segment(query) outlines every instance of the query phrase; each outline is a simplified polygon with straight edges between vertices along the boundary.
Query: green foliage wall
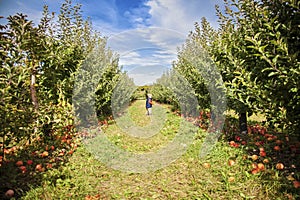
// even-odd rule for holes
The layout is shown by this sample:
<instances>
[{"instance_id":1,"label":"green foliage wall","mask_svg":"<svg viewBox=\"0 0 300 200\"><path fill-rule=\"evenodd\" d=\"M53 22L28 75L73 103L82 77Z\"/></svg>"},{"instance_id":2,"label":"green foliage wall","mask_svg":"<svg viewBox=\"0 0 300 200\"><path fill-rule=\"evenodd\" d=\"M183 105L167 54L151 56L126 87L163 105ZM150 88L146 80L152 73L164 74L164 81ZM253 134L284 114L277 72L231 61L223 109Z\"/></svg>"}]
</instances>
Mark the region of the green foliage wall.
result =
<instances>
[{"instance_id":1,"label":"green foliage wall","mask_svg":"<svg viewBox=\"0 0 300 200\"><path fill-rule=\"evenodd\" d=\"M104 73L98 76L96 90L92 92L96 95L97 109L101 115L107 115L110 101L110 95L115 85L120 73L120 69L118 65L118 56L106 48L105 38L100 37L100 34L93 30L90 22L83 19L80 5L73 5L71 1L67 0L61 6L60 14L57 21L54 15L49 13L47 5L44 8L43 17L36 27L23 13L8 17L8 23L0 26L1 30L0 37L1 41L0 52L0 60L1 64L0 73L0 116L2 120L0 127L1 142L4 148L22 141L32 141L36 138L45 137L54 131L62 131L64 126L74 125L74 117L71 104L76 77L84 61L96 47L99 54L103 55L102 59L106 58Z\"/></svg>"}]
</instances>

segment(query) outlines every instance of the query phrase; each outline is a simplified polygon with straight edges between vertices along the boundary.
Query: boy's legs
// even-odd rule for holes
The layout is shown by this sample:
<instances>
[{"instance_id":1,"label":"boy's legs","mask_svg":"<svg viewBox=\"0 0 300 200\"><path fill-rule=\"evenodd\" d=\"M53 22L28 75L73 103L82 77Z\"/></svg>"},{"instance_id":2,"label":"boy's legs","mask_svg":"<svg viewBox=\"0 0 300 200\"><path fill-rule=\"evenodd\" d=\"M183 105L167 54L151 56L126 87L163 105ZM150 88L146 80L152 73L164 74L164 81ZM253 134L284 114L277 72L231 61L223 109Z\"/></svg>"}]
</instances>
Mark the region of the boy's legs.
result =
<instances>
[{"instance_id":1,"label":"boy's legs","mask_svg":"<svg viewBox=\"0 0 300 200\"><path fill-rule=\"evenodd\" d=\"M148 108L148 115L152 115L152 108Z\"/></svg>"},{"instance_id":2,"label":"boy's legs","mask_svg":"<svg viewBox=\"0 0 300 200\"><path fill-rule=\"evenodd\" d=\"M151 115L152 113L152 112L151 108L146 108L147 112L146 110L146 115Z\"/></svg>"}]
</instances>

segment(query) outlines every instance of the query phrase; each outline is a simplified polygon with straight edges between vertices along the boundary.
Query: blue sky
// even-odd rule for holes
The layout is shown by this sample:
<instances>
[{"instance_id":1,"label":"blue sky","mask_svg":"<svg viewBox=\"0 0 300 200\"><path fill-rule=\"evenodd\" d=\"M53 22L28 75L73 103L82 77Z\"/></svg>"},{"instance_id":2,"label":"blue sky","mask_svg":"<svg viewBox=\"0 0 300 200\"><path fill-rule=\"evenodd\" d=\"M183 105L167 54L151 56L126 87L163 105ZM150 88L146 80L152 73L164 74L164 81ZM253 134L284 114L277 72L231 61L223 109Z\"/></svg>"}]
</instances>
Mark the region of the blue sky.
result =
<instances>
[{"instance_id":1,"label":"blue sky","mask_svg":"<svg viewBox=\"0 0 300 200\"><path fill-rule=\"evenodd\" d=\"M120 54L120 63L123 67L134 80L137 85L142 85L152 83L167 69L171 67L171 62L176 59L177 50L184 42L188 34L194 27L195 21L200 22L202 17L206 17L213 27L217 28L217 18L215 14L215 4L222 6L223 4L222 0L73 0L73 4L78 3L82 4L83 17L90 17L94 28L99 31L104 36L108 37L108 46ZM59 13L59 7L65 0L0 0L0 16L6 17L21 12L28 15L28 18L37 24L42 14L43 5L47 4L51 12ZM5 23L3 19L0 22Z\"/></svg>"}]
</instances>

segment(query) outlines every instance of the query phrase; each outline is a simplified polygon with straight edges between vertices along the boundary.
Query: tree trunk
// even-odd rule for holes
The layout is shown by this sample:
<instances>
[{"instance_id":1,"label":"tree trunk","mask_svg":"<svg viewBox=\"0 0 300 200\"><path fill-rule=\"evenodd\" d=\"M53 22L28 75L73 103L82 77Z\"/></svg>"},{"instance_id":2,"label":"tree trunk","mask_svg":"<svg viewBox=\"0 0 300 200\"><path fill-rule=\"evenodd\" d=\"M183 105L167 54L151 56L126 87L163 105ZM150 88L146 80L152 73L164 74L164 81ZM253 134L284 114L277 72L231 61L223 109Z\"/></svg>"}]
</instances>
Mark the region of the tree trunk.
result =
<instances>
[{"instance_id":1,"label":"tree trunk","mask_svg":"<svg viewBox=\"0 0 300 200\"><path fill-rule=\"evenodd\" d=\"M245 134L247 133L247 113L245 112L243 112L239 114L239 121L240 133Z\"/></svg>"},{"instance_id":2,"label":"tree trunk","mask_svg":"<svg viewBox=\"0 0 300 200\"><path fill-rule=\"evenodd\" d=\"M39 107L37 95L36 90L35 83L36 85L36 71L35 66L33 70L32 69L31 80L30 89L31 97L35 112L37 112Z\"/></svg>"},{"instance_id":3,"label":"tree trunk","mask_svg":"<svg viewBox=\"0 0 300 200\"><path fill-rule=\"evenodd\" d=\"M30 88L31 98L34 108L34 116L36 116L32 119L35 119L34 132L34 136L38 131L38 127L39 121L38 123L38 118L34 118L37 116L39 106L38 101L36 89L36 76L37 72L35 64L35 61L33 64L33 67L31 75L31 79ZM32 139L33 138L29 139L32 140Z\"/></svg>"}]
</instances>

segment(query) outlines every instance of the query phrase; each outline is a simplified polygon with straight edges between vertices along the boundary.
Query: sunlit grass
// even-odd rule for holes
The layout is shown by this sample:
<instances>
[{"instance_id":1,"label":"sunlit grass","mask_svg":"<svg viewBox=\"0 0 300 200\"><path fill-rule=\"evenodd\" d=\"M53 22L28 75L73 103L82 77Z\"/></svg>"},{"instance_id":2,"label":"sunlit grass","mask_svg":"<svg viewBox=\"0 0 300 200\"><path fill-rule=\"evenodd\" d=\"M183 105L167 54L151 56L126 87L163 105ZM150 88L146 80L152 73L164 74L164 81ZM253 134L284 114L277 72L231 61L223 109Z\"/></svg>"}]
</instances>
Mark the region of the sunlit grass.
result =
<instances>
[{"instance_id":1,"label":"sunlit grass","mask_svg":"<svg viewBox=\"0 0 300 200\"><path fill-rule=\"evenodd\" d=\"M290 199L295 199L287 189L287 181L275 170L270 168L263 172L253 175L250 170L252 162L247 157L247 147L234 148L229 146L226 141L220 140L207 157L200 159L199 154L201 148L207 148L202 146L205 136L209 134L199 129L195 134L195 139L188 149L186 153L173 162L168 166L155 171L144 173L131 173L118 171L106 166L98 160L87 150L85 146L81 146L73 155L69 163L59 168L45 173L43 183L41 187L30 190L27 194L24 199ZM143 153L156 150L164 146L176 135L181 118L170 113L164 106L160 107L165 110L166 116L163 127L160 132L150 138L144 139L132 137L124 132L115 123L105 129L105 134L112 143L125 150L135 152ZM136 124L148 126L143 120L147 119L143 112L145 111L141 101L134 103L130 109L130 113ZM234 164L230 166L228 160L233 160Z\"/></svg>"},{"instance_id":2,"label":"sunlit grass","mask_svg":"<svg viewBox=\"0 0 300 200\"><path fill-rule=\"evenodd\" d=\"M260 113L254 113L250 116L249 116L247 120L250 121L257 122L261 122L266 121L266 119L265 115L264 115ZM233 110L229 110L228 112L227 110L225 114L231 117L233 117L237 119L239 118L238 114L234 111Z\"/></svg>"}]
</instances>

